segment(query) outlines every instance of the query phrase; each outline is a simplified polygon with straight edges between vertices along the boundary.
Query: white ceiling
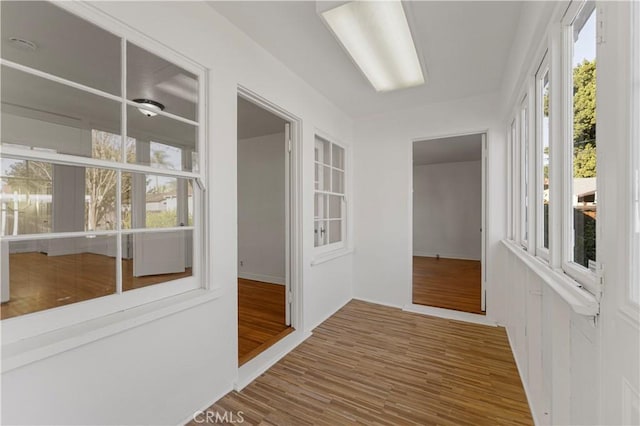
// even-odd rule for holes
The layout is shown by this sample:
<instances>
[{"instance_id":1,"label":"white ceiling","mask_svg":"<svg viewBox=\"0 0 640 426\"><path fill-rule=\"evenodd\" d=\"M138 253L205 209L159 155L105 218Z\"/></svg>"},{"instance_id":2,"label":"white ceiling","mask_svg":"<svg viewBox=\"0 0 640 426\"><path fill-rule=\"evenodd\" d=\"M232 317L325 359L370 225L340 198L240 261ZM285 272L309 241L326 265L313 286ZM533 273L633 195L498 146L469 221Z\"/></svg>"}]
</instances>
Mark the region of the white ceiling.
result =
<instances>
[{"instance_id":1,"label":"white ceiling","mask_svg":"<svg viewBox=\"0 0 640 426\"><path fill-rule=\"evenodd\" d=\"M404 3L418 52L425 66L427 82L424 86L385 93L377 93L371 86L321 21L314 1L216 1L207 3L215 9L345 112L354 117L361 117L414 107L424 104L463 98L499 90L512 41L515 37L522 2L508 1L412 1Z\"/></svg>"},{"instance_id":2,"label":"white ceiling","mask_svg":"<svg viewBox=\"0 0 640 426\"><path fill-rule=\"evenodd\" d=\"M413 145L413 166L470 161L477 161L481 160L482 144L482 137L479 133L474 135L468 135L428 140L415 142Z\"/></svg>"},{"instance_id":3,"label":"white ceiling","mask_svg":"<svg viewBox=\"0 0 640 426\"><path fill-rule=\"evenodd\" d=\"M238 139L245 139L277 133L284 133L286 121L260 107L238 96L237 136Z\"/></svg>"}]
</instances>

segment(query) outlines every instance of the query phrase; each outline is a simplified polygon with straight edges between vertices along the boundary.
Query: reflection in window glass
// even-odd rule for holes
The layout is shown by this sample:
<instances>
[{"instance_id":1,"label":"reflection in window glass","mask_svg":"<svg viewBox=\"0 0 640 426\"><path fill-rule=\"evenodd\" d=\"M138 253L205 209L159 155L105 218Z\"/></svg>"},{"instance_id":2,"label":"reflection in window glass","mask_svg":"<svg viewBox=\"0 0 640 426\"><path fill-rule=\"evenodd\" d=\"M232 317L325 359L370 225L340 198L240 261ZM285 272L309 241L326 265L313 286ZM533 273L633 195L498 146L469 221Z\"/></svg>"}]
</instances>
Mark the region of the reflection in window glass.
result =
<instances>
[{"instance_id":1,"label":"reflection in window glass","mask_svg":"<svg viewBox=\"0 0 640 426\"><path fill-rule=\"evenodd\" d=\"M186 118L197 122L198 84L197 77L191 73L129 42L127 42L127 95L129 99L147 99L163 104L166 112Z\"/></svg>"},{"instance_id":2,"label":"reflection in window glass","mask_svg":"<svg viewBox=\"0 0 640 426\"><path fill-rule=\"evenodd\" d=\"M84 237L15 241L8 242L9 274L7 283L2 283L3 287L8 285L10 292L10 300L2 305L1 316L4 319L87 300L116 293L116 238L112 236L88 236Z\"/></svg>"},{"instance_id":3,"label":"reflection in window glass","mask_svg":"<svg viewBox=\"0 0 640 426\"><path fill-rule=\"evenodd\" d=\"M51 2L39 1L1 1L0 5L2 45L0 49L3 58L30 67L97 89L116 95L120 95L121 43L120 38L58 7ZM22 39L28 43L12 41L12 38ZM21 89L29 89L24 86L17 86Z\"/></svg>"},{"instance_id":4,"label":"reflection in window glass","mask_svg":"<svg viewBox=\"0 0 640 426\"><path fill-rule=\"evenodd\" d=\"M193 182L187 179L157 175L123 172L121 180L122 184L121 216L123 229L140 228L166 228L180 226L193 226L193 209L194 203Z\"/></svg>"},{"instance_id":5,"label":"reflection in window glass","mask_svg":"<svg viewBox=\"0 0 640 426\"><path fill-rule=\"evenodd\" d=\"M128 244L123 244L124 250L122 263L123 279L123 290L130 290L170 281L191 276L193 275L193 233L189 230L183 231L157 232L128 235L125 237Z\"/></svg>"},{"instance_id":6,"label":"reflection in window glass","mask_svg":"<svg viewBox=\"0 0 640 426\"><path fill-rule=\"evenodd\" d=\"M61 121L65 123L71 118L86 123L94 129L106 129L116 134L120 131L121 103L4 66L2 66L1 73L2 123L2 143L17 145L60 153L86 157L93 157L92 133L82 128L60 123ZM111 139L110 143L115 146L116 141ZM61 120L62 116L68 120Z\"/></svg>"},{"instance_id":7,"label":"reflection in window glass","mask_svg":"<svg viewBox=\"0 0 640 426\"><path fill-rule=\"evenodd\" d=\"M550 155L550 148L549 137L550 133L549 110L549 72L547 69L541 81L541 106L542 110L541 131L542 165L543 205L542 219L543 225L543 247L549 249L549 216L550 196L549 185Z\"/></svg>"},{"instance_id":8,"label":"reflection in window glass","mask_svg":"<svg viewBox=\"0 0 640 426\"><path fill-rule=\"evenodd\" d=\"M137 108L128 106L128 135L135 139L138 145L135 163L157 167L178 170L191 171L197 168L194 162L196 158L197 127L193 125L162 116L146 117ZM186 157L190 161L185 161L183 168L182 154L185 150Z\"/></svg>"},{"instance_id":9,"label":"reflection in window glass","mask_svg":"<svg viewBox=\"0 0 640 426\"><path fill-rule=\"evenodd\" d=\"M48 233L52 231L52 188L53 176L51 164L43 162L7 159L3 157L1 164L0 196L1 210L1 235L15 235Z\"/></svg>"},{"instance_id":10,"label":"reflection in window glass","mask_svg":"<svg viewBox=\"0 0 640 426\"><path fill-rule=\"evenodd\" d=\"M573 24L573 34L574 38L573 55L573 136L572 144L573 156L573 193L571 202L573 207L573 261L591 270L595 270L596 252L597 186L596 158L596 36L595 5L587 2Z\"/></svg>"},{"instance_id":11,"label":"reflection in window glass","mask_svg":"<svg viewBox=\"0 0 640 426\"><path fill-rule=\"evenodd\" d=\"M150 144L150 164L152 167L176 170L182 170L182 149L153 141Z\"/></svg>"}]
</instances>

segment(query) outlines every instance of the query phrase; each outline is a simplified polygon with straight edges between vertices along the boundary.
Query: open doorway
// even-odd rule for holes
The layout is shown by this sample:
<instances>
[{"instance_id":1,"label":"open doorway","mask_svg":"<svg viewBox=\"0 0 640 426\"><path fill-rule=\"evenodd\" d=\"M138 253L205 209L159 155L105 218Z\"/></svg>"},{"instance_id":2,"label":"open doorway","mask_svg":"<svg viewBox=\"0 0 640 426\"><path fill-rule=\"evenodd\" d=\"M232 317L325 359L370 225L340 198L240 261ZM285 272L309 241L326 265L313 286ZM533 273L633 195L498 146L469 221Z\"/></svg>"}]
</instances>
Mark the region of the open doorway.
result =
<instances>
[{"instance_id":1,"label":"open doorway","mask_svg":"<svg viewBox=\"0 0 640 426\"><path fill-rule=\"evenodd\" d=\"M238 152L238 351L239 365L243 365L293 331L291 320L291 294L290 251L291 224L289 211L291 204L290 175L291 159L290 130L292 124L283 118L247 99L238 95Z\"/></svg>"},{"instance_id":2,"label":"open doorway","mask_svg":"<svg viewBox=\"0 0 640 426\"><path fill-rule=\"evenodd\" d=\"M413 263L412 302L416 304L477 314L485 314L483 263L484 255L484 173L485 169L484 156L485 134L471 134L436 139L416 141L413 145Z\"/></svg>"}]
</instances>

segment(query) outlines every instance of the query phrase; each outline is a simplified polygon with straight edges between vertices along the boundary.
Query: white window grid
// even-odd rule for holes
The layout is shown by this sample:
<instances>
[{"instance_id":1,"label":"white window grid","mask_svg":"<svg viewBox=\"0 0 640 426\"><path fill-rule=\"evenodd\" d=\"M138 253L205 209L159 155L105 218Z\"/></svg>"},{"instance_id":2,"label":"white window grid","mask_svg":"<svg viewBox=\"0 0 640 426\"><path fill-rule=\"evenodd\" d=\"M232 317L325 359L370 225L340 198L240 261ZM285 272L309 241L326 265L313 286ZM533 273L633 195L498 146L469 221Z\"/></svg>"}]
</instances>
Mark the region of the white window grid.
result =
<instances>
[{"instance_id":1,"label":"white window grid","mask_svg":"<svg viewBox=\"0 0 640 426\"><path fill-rule=\"evenodd\" d=\"M545 196L550 201L552 188L549 180L546 195L544 190L545 182L544 170L545 164L544 159L545 155L544 150L544 96L545 86L551 87L551 75L549 65L548 52L545 53L535 76L535 114L534 112L536 126L535 137L536 142L535 169L535 199L536 219L535 223L536 231L536 255L549 262L549 247L545 247L544 243L545 225L548 230L548 241L550 246L553 235L550 223L552 217L550 203L546 224L544 217ZM547 143L549 163L547 164L548 168L548 174L551 174L551 134L550 130L551 108L551 100L548 99L549 114L548 114Z\"/></svg>"},{"instance_id":2,"label":"white window grid","mask_svg":"<svg viewBox=\"0 0 640 426\"><path fill-rule=\"evenodd\" d=\"M48 162L52 164L116 170L118 174L116 189L116 227L112 230L102 230L13 235L0 236L0 241L5 249L7 243L15 241L51 240L63 238L113 236L117 243L116 262L116 290L114 294L4 320L7 334L25 337L76 323L79 318L87 320L195 289L207 287L204 278L208 274L204 260L207 250L205 238L206 221L205 208L206 173L203 160L206 156L206 98L207 76L204 68L150 40L125 26L110 20L99 21L81 6L57 4L63 9L120 38L120 75L121 87L119 96L34 68L0 57L0 65L94 95L104 99L119 102L121 110L120 129L122 158L119 162L59 153L47 150L31 149L2 141L0 158ZM147 165L126 162L127 121L128 107L139 109L149 109L143 105L127 99L127 43L133 44L186 70L198 77L198 102L195 121L165 111L151 110L157 115L194 126L196 130L196 154L193 159L193 171L161 169ZM180 178L193 181L193 225L160 228L138 228L126 229L122 227L122 174L127 172ZM190 231L193 237L193 272L192 276L125 292L122 283L123 236L152 233L178 232ZM52 320L47 322L43 318Z\"/></svg>"},{"instance_id":3,"label":"white window grid","mask_svg":"<svg viewBox=\"0 0 640 426\"><path fill-rule=\"evenodd\" d=\"M346 148L321 136L316 135L314 163L314 167L317 172L314 176L314 245L318 251L324 252L344 247L346 239L346 216L347 212L346 199L347 177L347 152ZM331 217L329 202L324 202L332 196L340 198L340 217ZM340 239L332 242L331 223L340 223ZM334 171L342 175L342 192L334 191ZM342 150L342 168L335 166L334 161L334 151L336 147ZM322 147L326 143L329 147L329 160L325 161ZM328 172L329 178L324 179Z\"/></svg>"}]
</instances>

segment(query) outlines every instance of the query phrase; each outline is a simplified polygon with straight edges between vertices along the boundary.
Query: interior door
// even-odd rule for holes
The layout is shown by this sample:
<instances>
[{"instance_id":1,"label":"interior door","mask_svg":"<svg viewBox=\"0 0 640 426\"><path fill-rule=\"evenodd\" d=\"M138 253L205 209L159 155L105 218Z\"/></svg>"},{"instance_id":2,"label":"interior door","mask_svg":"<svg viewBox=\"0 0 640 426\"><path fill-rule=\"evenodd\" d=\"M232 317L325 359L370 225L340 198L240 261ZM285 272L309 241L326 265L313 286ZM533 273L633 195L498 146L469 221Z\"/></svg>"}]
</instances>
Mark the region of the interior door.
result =
<instances>
[{"instance_id":1,"label":"interior door","mask_svg":"<svg viewBox=\"0 0 640 426\"><path fill-rule=\"evenodd\" d=\"M487 177L486 175L488 168L488 162L487 147L486 134L482 134L482 155L481 178L482 193L481 198L481 248L481 310L486 312L486 257L487 253L486 236L487 217L486 212Z\"/></svg>"}]
</instances>

